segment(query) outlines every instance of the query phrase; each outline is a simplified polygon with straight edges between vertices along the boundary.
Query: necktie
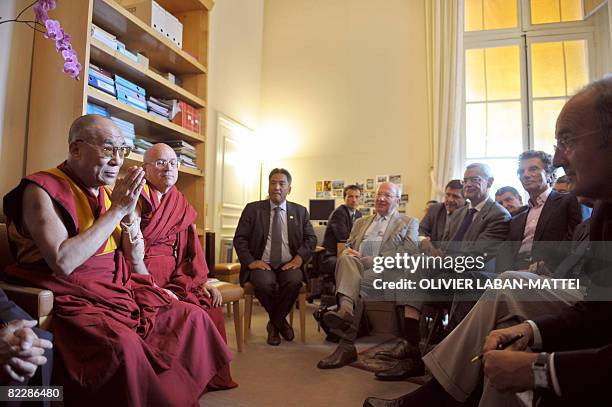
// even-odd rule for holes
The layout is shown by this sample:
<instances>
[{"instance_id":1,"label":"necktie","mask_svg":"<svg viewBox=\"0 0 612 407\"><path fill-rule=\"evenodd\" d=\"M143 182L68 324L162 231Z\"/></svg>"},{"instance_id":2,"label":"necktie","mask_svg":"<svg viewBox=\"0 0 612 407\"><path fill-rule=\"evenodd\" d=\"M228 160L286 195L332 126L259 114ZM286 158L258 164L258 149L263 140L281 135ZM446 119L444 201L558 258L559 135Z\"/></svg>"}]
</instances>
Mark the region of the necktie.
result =
<instances>
[{"instance_id":1,"label":"necktie","mask_svg":"<svg viewBox=\"0 0 612 407\"><path fill-rule=\"evenodd\" d=\"M356 214L354 211L351 216L351 221L354 222L355 220Z\"/></svg>"},{"instance_id":2,"label":"necktie","mask_svg":"<svg viewBox=\"0 0 612 407\"><path fill-rule=\"evenodd\" d=\"M463 220L457 232L453 238L452 241L462 241L464 236L471 224L473 220L474 214L477 212L475 208L471 208L466 215Z\"/></svg>"},{"instance_id":3,"label":"necktie","mask_svg":"<svg viewBox=\"0 0 612 407\"><path fill-rule=\"evenodd\" d=\"M282 263L282 248L281 213L280 215L281 208L277 206L274 209L274 214L272 224L271 243L270 264L274 270L280 267Z\"/></svg>"}]
</instances>

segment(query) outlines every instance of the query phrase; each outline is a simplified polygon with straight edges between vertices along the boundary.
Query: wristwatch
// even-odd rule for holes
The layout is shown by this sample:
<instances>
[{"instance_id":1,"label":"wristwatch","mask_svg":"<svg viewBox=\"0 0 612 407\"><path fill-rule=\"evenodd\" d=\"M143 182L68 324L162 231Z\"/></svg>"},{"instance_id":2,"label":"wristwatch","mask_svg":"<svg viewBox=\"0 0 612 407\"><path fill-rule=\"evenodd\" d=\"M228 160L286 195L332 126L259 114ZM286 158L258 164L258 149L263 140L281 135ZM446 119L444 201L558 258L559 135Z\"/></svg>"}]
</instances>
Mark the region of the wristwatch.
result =
<instances>
[{"instance_id":1,"label":"wristwatch","mask_svg":"<svg viewBox=\"0 0 612 407\"><path fill-rule=\"evenodd\" d=\"M547 389L550 387L548 373L548 353L542 351L537 357L535 361L532 365L532 367L534 378L534 387L537 389Z\"/></svg>"}]
</instances>

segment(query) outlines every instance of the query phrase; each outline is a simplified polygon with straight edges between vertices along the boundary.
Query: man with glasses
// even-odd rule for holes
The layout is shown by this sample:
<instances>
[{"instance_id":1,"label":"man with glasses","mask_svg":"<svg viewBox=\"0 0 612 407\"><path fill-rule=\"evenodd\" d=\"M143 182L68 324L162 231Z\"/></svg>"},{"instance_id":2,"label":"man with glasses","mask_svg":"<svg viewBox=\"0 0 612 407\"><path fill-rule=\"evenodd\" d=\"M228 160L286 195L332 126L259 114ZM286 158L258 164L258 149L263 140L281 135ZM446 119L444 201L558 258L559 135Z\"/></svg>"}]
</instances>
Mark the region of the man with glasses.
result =
<instances>
[{"instance_id":1,"label":"man with glasses","mask_svg":"<svg viewBox=\"0 0 612 407\"><path fill-rule=\"evenodd\" d=\"M157 285L166 290L173 298L200 306L208 313L222 337L226 340L225 325L222 308L222 296L218 289L206 281L209 272L194 222L198 213L186 198L175 186L178 179L178 169L180 165L174 150L166 144L158 143L145 152L143 166L147 183L142 190L137 210L142 218L140 226L145 244L144 265ZM231 378L229 365L225 365L208 384L208 389L228 389L238 386Z\"/></svg>"},{"instance_id":2,"label":"man with glasses","mask_svg":"<svg viewBox=\"0 0 612 407\"><path fill-rule=\"evenodd\" d=\"M129 168L124 178L117 178L125 156L130 152L119 129L108 119L93 114L76 118L69 131L67 160L55 168L35 173L24 178L18 187L4 197L4 209L7 216L8 234L17 264L7 267L6 274L12 281L51 290L54 295L53 331L56 347L63 363L58 367L56 381L64 387L64 401L70 405L84 405L92 401L101 405L195 405L211 378L232 359L230 352L207 314L199 307L172 299L166 292L158 288L142 267L130 274L130 267L142 265L144 250L142 239L129 233L139 195L145 183L143 169L136 167ZM107 187L114 183L113 191Z\"/></svg>"},{"instance_id":3,"label":"man with glasses","mask_svg":"<svg viewBox=\"0 0 612 407\"><path fill-rule=\"evenodd\" d=\"M372 269L374 256L394 256L398 253L418 254L418 220L399 213L397 209L401 194L398 186L390 182L380 183L376 195L375 214L358 219L353 226L345 249L337 260L336 271L337 295L339 307L338 312L329 312L324 315L325 322L335 334L341 338L339 345L333 353L320 361L317 366L321 369L339 368L357 360L357 352L354 344L359 328L363 309L362 288L367 289L372 287L372 280L376 275ZM404 337L412 345L411 349L418 349L419 334L418 329L418 315L415 320L416 309L407 302L400 305L405 305L405 318ZM414 359L420 361L420 354L414 355Z\"/></svg>"}]
</instances>

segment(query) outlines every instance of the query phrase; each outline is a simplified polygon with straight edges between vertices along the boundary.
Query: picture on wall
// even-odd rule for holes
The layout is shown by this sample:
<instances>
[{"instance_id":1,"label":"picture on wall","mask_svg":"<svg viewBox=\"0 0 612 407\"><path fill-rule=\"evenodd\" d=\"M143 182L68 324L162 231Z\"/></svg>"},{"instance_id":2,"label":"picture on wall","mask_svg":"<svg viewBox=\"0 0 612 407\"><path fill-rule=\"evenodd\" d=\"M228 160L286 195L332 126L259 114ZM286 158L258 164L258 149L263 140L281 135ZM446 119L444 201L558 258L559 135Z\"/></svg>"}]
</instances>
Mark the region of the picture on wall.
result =
<instances>
[{"instance_id":1,"label":"picture on wall","mask_svg":"<svg viewBox=\"0 0 612 407\"><path fill-rule=\"evenodd\" d=\"M344 180L336 180L332 181L332 189L334 190L339 189L343 189L344 187Z\"/></svg>"},{"instance_id":2,"label":"picture on wall","mask_svg":"<svg viewBox=\"0 0 612 407\"><path fill-rule=\"evenodd\" d=\"M364 189L365 184L363 182L355 181L354 185L355 185L363 191L365 188Z\"/></svg>"},{"instance_id":3,"label":"picture on wall","mask_svg":"<svg viewBox=\"0 0 612 407\"><path fill-rule=\"evenodd\" d=\"M376 178L376 183L377 185L386 182L388 182L388 176L386 175L377 175Z\"/></svg>"},{"instance_id":4,"label":"picture on wall","mask_svg":"<svg viewBox=\"0 0 612 407\"><path fill-rule=\"evenodd\" d=\"M366 178L366 183L365 190L368 191L373 191L375 187L375 182L374 178L368 178L367 180Z\"/></svg>"},{"instance_id":5,"label":"picture on wall","mask_svg":"<svg viewBox=\"0 0 612 407\"><path fill-rule=\"evenodd\" d=\"M400 184L402 183L401 179L401 175L389 175L389 182L396 184Z\"/></svg>"},{"instance_id":6,"label":"picture on wall","mask_svg":"<svg viewBox=\"0 0 612 407\"><path fill-rule=\"evenodd\" d=\"M369 192L365 192L364 197L364 205L367 207L374 207L375 201L375 193L371 191L367 191Z\"/></svg>"},{"instance_id":7,"label":"picture on wall","mask_svg":"<svg viewBox=\"0 0 612 407\"><path fill-rule=\"evenodd\" d=\"M316 194L316 198L319 199L324 199L325 197L325 192L323 191L317 191Z\"/></svg>"},{"instance_id":8,"label":"picture on wall","mask_svg":"<svg viewBox=\"0 0 612 407\"><path fill-rule=\"evenodd\" d=\"M323 181L323 191L327 192L331 192L332 190L332 181L331 181L325 180L327 181Z\"/></svg>"},{"instance_id":9,"label":"picture on wall","mask_svg":"<svg viewBox=\"0 0 612 407\"><path fill-rule=\"evenodd\" d=\"M333 189L333 197L336 198L343 198L343 189Z\"/></svg>"},{"instance_id":10,"label":"picture on wall","mask_svg":"<svg viewBox=\"0 0 612 407\"><path fill-rule=\"evenodd\" d=\"M402 194L400 200L402 202L408 203L409 201L409 195L407 194Z\"/></svg>"},{"instance_id":11,"label":"picture on wall","mask_svg":"<svg viewBox=\"0 0 612 407\"><path fill-rule=\"evenodd\" d=\"M322 192L323 190L323 181L317 181L316 184L316 192Z\"/></svg>"}]
</instances>

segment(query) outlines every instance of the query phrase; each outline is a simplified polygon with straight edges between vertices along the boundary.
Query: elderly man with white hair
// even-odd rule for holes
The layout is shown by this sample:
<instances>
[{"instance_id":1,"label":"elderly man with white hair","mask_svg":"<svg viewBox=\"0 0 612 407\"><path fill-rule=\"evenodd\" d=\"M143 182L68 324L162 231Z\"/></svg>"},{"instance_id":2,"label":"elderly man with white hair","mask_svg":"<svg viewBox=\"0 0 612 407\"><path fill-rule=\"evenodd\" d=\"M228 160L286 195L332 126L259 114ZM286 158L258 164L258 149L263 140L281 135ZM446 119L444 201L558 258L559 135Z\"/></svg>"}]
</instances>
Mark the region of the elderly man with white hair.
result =
<instances>
[{"instance_id":1,"label":"elderly man with white hair","mask_svg":"<svg viewBox=\"0 0 612 407\"><path fill-rule=\"evenodd\" d=\"M375 214L358 219L353 226L345 249L338 258L336 268L337 294L339 307L338 312L329 312L324 317L325 323L342 339L334 353L318 362L318 367L322 369L338 368L357 360L357 353L354 344L358 331L363 307L362 300L364 285L373 275L373 259L377 256L394 256L398 253L418 254L418 220L396 212L401 194L398 186L389 182L380 184L376 194ZM418 332L418 321L414 321Z\"/></svg>"}]
</instances>

